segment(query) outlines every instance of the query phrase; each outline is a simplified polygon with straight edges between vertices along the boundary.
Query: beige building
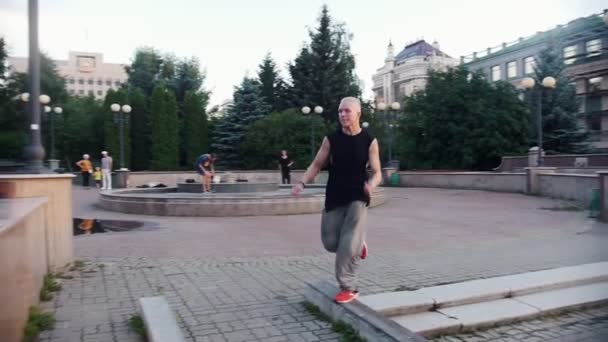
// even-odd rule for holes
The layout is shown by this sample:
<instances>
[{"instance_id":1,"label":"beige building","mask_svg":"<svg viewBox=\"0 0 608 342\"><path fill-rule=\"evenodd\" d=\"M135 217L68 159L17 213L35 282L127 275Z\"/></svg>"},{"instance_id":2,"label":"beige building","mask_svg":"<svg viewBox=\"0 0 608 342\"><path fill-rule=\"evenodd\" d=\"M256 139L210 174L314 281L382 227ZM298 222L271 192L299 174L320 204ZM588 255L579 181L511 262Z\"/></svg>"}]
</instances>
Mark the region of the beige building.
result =
<instances>
[{"instance_id":1,"label":"beige building","mask_svg":"<svg viewBox=\"0 0 608 342\"><path fill-rule=\"evenodd\" d=\"M420 40L413 43L406 45L402 51L395 56L392 43L389 43L384 66L378 69L372 78L373 82L372 88L376 102L383 102L387 103L398 102L405 96L409 96L414 92L425 87L427 82L429 68L436 70L446 70L448 67L457 65L458 61L440 50L439 45L436 41L431 45L424 40Z\"/></svg>"},{"instance_id":2,"label":"beige building","mask_svg":"<svg viewBox=\"0 0 608 342\"><path fill-rule=\"evenodd\" d=\"M55 60L58 71L66 80L66 87L69 95L86 96L92 95L97 99L103 99L109 89L117 89L128 80L124 64L106 63L103 62L103 56L101 53L79 52L69 52L69 56L68 60ZM9 70L13 72L27 72L28 64L28 58L18 57L8 58Z\"/></svg>"}]
</instances>

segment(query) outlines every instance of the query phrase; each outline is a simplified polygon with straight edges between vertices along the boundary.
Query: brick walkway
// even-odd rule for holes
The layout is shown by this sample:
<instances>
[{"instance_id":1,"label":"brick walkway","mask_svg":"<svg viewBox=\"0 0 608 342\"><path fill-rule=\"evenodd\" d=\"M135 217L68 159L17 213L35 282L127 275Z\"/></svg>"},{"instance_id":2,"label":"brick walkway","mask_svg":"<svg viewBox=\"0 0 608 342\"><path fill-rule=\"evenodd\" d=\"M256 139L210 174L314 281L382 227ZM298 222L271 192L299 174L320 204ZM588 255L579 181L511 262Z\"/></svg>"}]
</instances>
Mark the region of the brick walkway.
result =
<instances>
[{"instance_id":1,"label":"brick walkway","mask_svg":"<svg viewBox=\"0 0 608 342\"><path fill-rule=\"evenodd\" d=\"M129 317L138 312L137 297L165 294L178 316L183 330L189 341L338 341L339 337L325 323L314 320L299 304L307 282L322 279L333 280L333 258L319 246L318 215L242 218L186 218L144 217L100 211L93 206L94 192L77 189L74 193L74 214L79 217L146 220L146 228L141 231L83 236L75 238L76 255L88 263L84 270L72 272L75 279L63 280L63 291L46 306L54 311L58 322L56 329L43 335L43 341L137 341L137 337L126 328ZM369 293L436 285L443 283L608 260L608 226L586 219L586 213L539 209L560 207L561 202L522 195L430 189L390 189L392 202L370 211L368 237L371 254L361 269L361 291ZM532 339L554 341L577 337L587 341L602 340L608 329L608 309L589 309L565 316L541 319L466 335L446 337L441 340L492 341L502 340L517 341Z\"/></svg>"}]
</instances>

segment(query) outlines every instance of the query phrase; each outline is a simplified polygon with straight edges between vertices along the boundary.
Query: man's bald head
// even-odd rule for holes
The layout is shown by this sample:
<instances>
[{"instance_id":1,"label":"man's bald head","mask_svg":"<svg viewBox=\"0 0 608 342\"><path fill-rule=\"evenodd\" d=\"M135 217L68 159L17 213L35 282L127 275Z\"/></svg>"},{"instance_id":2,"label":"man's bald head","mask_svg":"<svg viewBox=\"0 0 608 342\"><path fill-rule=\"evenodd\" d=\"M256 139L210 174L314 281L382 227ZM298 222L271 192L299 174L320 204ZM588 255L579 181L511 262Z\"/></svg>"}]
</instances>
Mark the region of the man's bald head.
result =
<instances>
[{"instance_id":1,"label":"man's bald head","mask_svg":"<svg viewBox=\"0 0 608 342\"><path fill-rule=\"evenodd\" d=\"M340 106L345 105L350 105L351 107L354 106L360 114L361 112L361 103L359 99L355 97L345 97L341 100L340 105Z\"/></svg>"}]
</instances>

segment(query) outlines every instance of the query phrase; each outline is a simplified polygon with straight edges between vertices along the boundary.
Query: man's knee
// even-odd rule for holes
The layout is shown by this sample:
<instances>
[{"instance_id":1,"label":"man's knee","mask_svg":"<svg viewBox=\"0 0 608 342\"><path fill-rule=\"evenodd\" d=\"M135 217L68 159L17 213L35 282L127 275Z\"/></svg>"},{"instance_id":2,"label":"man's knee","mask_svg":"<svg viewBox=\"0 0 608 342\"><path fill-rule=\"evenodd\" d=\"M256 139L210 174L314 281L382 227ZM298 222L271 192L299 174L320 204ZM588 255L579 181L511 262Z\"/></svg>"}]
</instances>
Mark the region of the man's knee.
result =
<instances>
[{"instance_id":1,"label":"man's knee","mask_svg":"<svg viewBox=\"0 0 608 342\"><path fill-rule=\"evenodd\" d=\"M338 241L335 239L330 238L326 236L322 236L322 242L324 247L327 251L335 254L338 248Z\"/></svg>"}]
</instances>

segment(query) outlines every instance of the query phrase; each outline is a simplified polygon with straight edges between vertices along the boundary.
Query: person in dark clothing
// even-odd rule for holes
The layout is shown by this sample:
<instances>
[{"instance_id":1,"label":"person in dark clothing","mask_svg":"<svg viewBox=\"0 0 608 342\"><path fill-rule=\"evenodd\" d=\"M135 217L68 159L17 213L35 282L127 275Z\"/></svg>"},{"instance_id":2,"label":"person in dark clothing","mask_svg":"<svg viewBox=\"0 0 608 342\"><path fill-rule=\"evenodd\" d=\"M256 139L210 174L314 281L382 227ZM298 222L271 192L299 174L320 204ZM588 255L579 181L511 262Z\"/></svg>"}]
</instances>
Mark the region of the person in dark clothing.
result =
<instances>
[{"instance_id":1,"label":"person in dark clothing","mask_svg":"<svg viewBox=\"0 0 608 342\"><path fill-rule=\"evenodd\" d=\"M363 130L360 125L361 111L360 101L353 97L347 97L341 100L339 107L339 119L341 127L335 132L325 137L315 158L304 174L301 181L293 186L292 192L295 196L303 191L305 184L313 180L328 161L329 178L326 189L325 208L322 213L321 228L321 237L325 249L336 254L335 271L340 290L335 299L339 303L347 303L357 298L356 273L360 261L368 256L368 249L365 239L365 221L368 207L374 190L381 182L381 173L378 142L367 130ZM368 179L367 164L371 169L371 174Z\"/></svg>"},{"instance_id":2,"label":"person in dark clothing","mask_svg":"<svg viewBox=\"0 0 608 342\"><path fill-rule=\"evenodd\" d=\"M281 151L281 155L279 158L279 167L281 174L282 184L290 184L290 174L291 166L295 163L288 157L286 149Z\"/></svg>"}]
</instances>

